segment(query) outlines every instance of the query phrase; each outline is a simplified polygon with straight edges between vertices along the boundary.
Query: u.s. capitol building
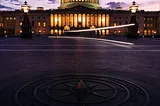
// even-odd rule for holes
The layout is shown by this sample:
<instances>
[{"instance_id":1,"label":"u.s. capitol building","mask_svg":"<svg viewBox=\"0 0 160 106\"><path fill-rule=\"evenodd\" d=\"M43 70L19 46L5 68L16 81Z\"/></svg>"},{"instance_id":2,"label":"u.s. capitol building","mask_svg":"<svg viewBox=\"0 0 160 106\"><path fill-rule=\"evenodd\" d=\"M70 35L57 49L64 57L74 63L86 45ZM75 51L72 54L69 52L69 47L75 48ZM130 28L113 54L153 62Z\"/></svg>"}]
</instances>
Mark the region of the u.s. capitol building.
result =
<instances>
[{"instance_id":1,"label":"u.s. capitol building","mask_svg":"<svg viewBox=\"0 0 160 106\"><path fill-rule=\"evenodd\" d=\"M131 13L129 9L127 10L123 10L120 8L118 6L116 10L112 10L104 9L99 5L99 0L60 0L60 6L56 9L44 10L43 7L38 7L37 10L30 10L28 14L32 27L32 33L37 34L42 34L46 35L50 34L57 35L62 35L64 34L64 30L85 29L97 28L111 26L123 25L128 24L130 23ZM137 11L137 21L139 28L137 34L138 32L140 36L156 36L160 34L160 11L155 11L155 12L140 10L142 11ZM3 36L5 32L8 36L10 35L19 36L22 31L21 28L22 23L23 19L23 11L21 10L17 10L13 11L0 11L0 36ZM125 27L124 28L120 28L112 29L106 30L108 29L99 30L99 34L102 36L112 35L119 36L123 36L127 34L128 33L128 29L129 28Z\"/></svg>"}]
</instances>

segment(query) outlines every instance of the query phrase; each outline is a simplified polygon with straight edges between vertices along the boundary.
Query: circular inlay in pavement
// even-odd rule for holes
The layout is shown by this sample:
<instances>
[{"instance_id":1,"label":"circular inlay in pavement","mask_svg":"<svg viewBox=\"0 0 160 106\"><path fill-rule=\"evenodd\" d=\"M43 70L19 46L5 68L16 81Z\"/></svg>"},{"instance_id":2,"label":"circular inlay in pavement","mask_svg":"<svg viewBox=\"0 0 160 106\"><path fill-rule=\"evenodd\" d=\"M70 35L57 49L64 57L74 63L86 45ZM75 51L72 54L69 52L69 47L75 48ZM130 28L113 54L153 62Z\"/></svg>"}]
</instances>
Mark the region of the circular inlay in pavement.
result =
<instances>
[{"instance_id":1,"label":"circular inlay in pavement","mask_svg":"<svg viewBox=\"0 0 160 106\"><path fill-rule=\"evenodd\" d=\"M150 106L150 104L151 100L150 95L146 89L139 85L121 78L117 78L112 76L107 76L95 74L65 74L63 75L42 75L19 81L20 82L15 82L1 90L0 103L4 106L12 105L13 106Z\"/></svg>"}]
</instances>

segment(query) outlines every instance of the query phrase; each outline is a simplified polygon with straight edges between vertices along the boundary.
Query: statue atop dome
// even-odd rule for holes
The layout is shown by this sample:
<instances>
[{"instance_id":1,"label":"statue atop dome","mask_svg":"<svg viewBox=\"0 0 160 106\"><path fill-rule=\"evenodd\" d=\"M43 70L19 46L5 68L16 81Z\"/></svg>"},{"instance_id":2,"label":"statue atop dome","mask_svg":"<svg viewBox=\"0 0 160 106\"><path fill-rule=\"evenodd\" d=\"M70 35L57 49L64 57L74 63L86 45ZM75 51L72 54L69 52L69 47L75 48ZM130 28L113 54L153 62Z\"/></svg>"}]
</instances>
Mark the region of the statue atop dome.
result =
<instances>
[{"instance_id":1,"label":"statue atop dome","mask_svg":"<svg viewBox=\"0 0 160 106\"><path fill-rule=\"evenodd\" d=\"M62 9L72 8L79 5L89 8L94 9L101 9L100 5L99 4L99 0L60 0L60 5L61 3L60 7L57 8Z\"/></svg>"}]
</instances>

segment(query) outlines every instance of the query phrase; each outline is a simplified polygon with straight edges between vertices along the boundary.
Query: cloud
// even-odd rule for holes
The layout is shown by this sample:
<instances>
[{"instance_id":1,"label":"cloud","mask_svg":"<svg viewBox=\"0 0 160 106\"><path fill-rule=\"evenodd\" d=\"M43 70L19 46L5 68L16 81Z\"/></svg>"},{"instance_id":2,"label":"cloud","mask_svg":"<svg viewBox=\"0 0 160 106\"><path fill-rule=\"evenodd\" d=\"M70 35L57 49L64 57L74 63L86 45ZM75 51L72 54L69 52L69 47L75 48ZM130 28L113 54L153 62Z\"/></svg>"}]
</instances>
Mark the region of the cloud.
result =
<instances>
[{"instance_id":1,"label":"cloud","mask_svg":"<svg viewBox=\"0 0 160 106\"><path fill-rule=\"evenodd\" d=\"M10 2L12 5L19 6L23 3L17 0L11 0Z\"/></svg>"},{"instance_id":2,"label":"cloud","mask_svg":"<svg viewBox=\"0 0 160 106\"><path fill-rule=\"evenodd\" d=\"M54 4L58 2L55 0L47 0L50 2Z\"/></svg>"},{"instance_id":3,"label":"cloud","mask_svg":"<svg viewBox=\"0 0 160 106\"><path fill-rule=\"evenodd\" d=\"M43 9L55 9L60 6L60 0L27 0L29 6L30 4L32 10L33 9L37 9L35 8L40 6L45 8ZM126 0L100 0L100 6L102 6L104 8L110 9L114 9L118 6L120 5L124 10L129 10L129 8L132 4L132 1ZM144 10L148 11L150 10L154 11L156 11L154 10L159 11L160 8L159 7L160 0L134 0L136 1L138 6L139 6L139 10ZM26 0L0 0L1 5L2 5L0 9L1 11L2 9L2 6L6 6L3 9L7 9L8 6L8 10L21 9L21 5L25 3L23 2Z\"/></svg>"},{"instance_id":4,"label":"cloud","mask_svg":"<svg viewBox=\"0 0 160 106\"><path fill-rule=\"evenodd\" d=\"M57 8L60 4L59 5L59 0L27 0L29 6L31 6L31 9L36 9L38 7L44 7L44 9L50 9ZM21 5L25 3L23 2L26 0L1 0L1 5L3 5L8 7L12 7L12 11L13 10L17 9L21 9ZM10 10L11 10L11 9L7 9ZM1 8L0 10L2 10Z\"/></svg>"},{"instance_id":5,"label":"cloud","mask_svg":"<svg viewBox=\"0 0 160 106\"><path fill-rule=\"evenodd\" d=\"M139 6L139 10L152 11L159 11L160 9L160 5L159 7L160 1L160 0L135 0L137 2L135 3ZM125 0L100 0L100 3L103 8L105 8L110 9L108 8L112 9L116 9L115 8L118 2L120 2L120 4L122 8L122 9L127 10L129 10L129 8L132 4L132 3L134 0L133 1Z\"/></svg>"},{"instance_id":6,"label":"cloud","mask_svg":"<svg viewBox=\"0 0 160 106\"><path fill-rule=\"evenodd\" d=\"M16 1L14 2L19 2L19 0L11 0L9 1L13 2Z\"/></svg>"},{"instance_id":7,"label":"cloud","mask_svg":"<svg viewBox=\"0 0 160 106\"><path fill-rule=\"evenodd\" d=\"M7 6L1 5L0 6L0 10L3 10L10 9L8 10L13 9L13 8Z\"/></svg>"},{"instance_id":8,"label":"cloud","mask_svg":"<svg viewBox=\"0 0 160 106\"><path fill-rule=\"evenodd\" d=\"M6 7L10 7L6 9L7 8L4 9L3 7L3 10L7 10L8 9L9 10L20 9L22 4L23 4L23 1L21 0L1 0L1 5L5 6ZM2 11L2 8L1 9Z\"/></svg>"},{"instance_id":9,"label":"cloud","mask_svg":"<svg viewBox=\"0 0 160 106\"><path fill-rule=\"evenodd\" d=\"M113 9L113 10L120 6L120 7L125 8L127 8L125 7L129 5L123 2L108 2L110 3L106 3L108 9Z\"/></svg>"}]
</instances>

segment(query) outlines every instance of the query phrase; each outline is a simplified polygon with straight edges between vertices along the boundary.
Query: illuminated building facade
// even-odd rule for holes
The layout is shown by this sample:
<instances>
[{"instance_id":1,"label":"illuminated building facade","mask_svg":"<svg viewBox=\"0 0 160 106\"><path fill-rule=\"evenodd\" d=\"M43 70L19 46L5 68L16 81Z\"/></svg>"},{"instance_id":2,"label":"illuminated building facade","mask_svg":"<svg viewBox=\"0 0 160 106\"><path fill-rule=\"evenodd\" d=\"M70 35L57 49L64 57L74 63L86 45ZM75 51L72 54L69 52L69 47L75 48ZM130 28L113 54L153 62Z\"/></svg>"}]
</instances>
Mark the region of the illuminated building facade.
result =
<instances>
[{"instance_id":1,"label":"illuminated building facade","mask_svg":"<svg viewBox=\"0 0 160 106\"><path fill-rule=\"evenodd\" d=\"M44 10L43 7L38 7L37 10L31 10L29 13L29 19L31 23L32 27L32 33L37 34L42 34L46 35L50 34L57 35L63 35L65 30L84 29L98 28L100 27L115 26L120 25L129 24L131 16L131 12L128 10L120 10L122 9L112 10L102 9L99 4L99 0L61 0L60 6L56 9L51 10ZM152 12L147 12L142 10L137 12L137 22L139 26L139 28L138 32L140 36L153 36L160 35L160 11ZM15 34L15 36L19 36L22 31L21 30L21 26L23 19L23 12L20 10L16 10L14 11L0 11L0 35L3 36L5 32L6 33L11 35ZM112 35L123 36L127 34L128 32L128 28L116 28L118 29L103 30L99 30L99 34L102 35Z\"/></svg>"},{"instance_id":2,"label":"illuminated building facade","mask_svg":"<svg viewBox=\"0 0 160 106\"><path fill-rule=\"evenodd\" d=\"M108 11L103 11L99 5L99 1L97 0L62 0L59 9L52 11L50 11L50 18L51 34L59 34L59 35L63 34L64 29L65 30L82 29L87 29L91 28L104 27L109 26L109 15ZM104 30L102 31L104 35L107 34L109 34L109 32L108 30Z\"/></svg>"}]
</instances>

